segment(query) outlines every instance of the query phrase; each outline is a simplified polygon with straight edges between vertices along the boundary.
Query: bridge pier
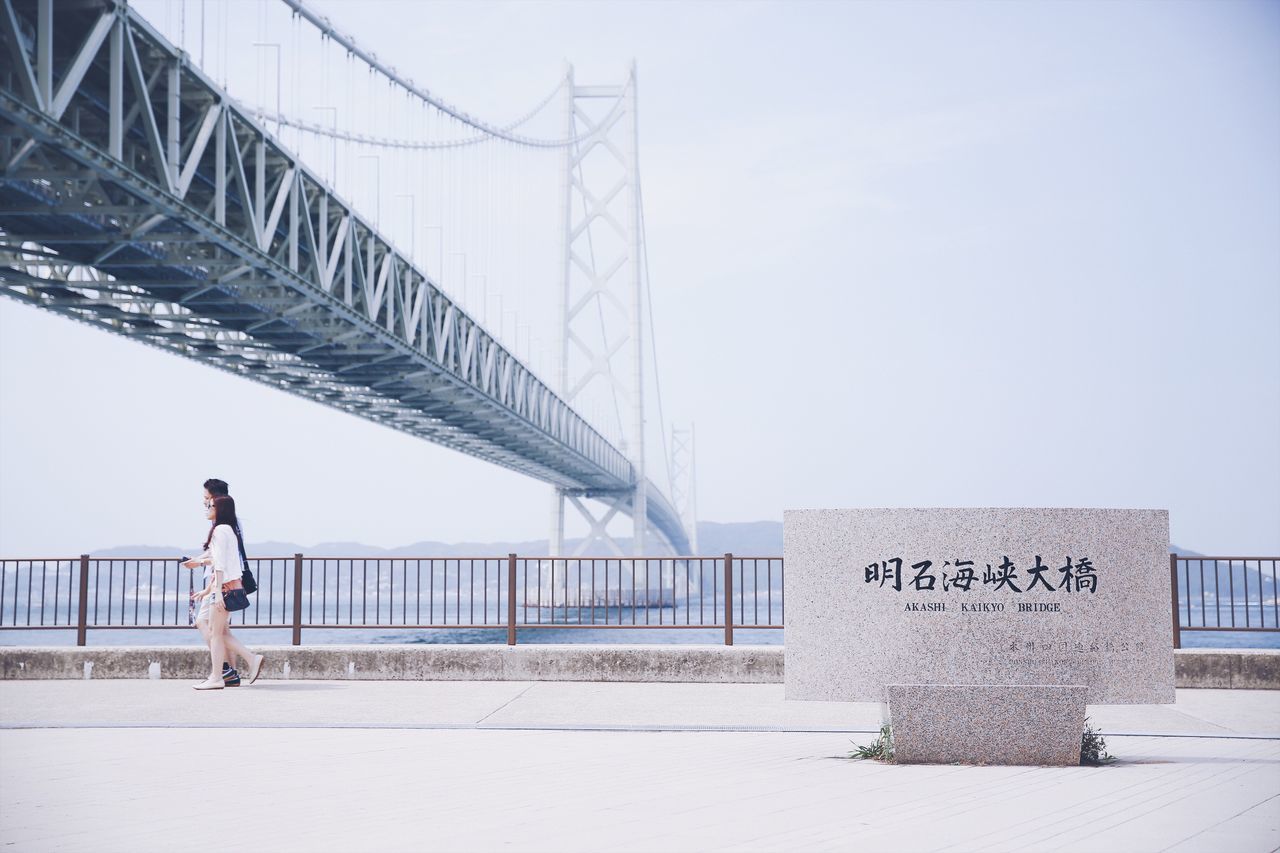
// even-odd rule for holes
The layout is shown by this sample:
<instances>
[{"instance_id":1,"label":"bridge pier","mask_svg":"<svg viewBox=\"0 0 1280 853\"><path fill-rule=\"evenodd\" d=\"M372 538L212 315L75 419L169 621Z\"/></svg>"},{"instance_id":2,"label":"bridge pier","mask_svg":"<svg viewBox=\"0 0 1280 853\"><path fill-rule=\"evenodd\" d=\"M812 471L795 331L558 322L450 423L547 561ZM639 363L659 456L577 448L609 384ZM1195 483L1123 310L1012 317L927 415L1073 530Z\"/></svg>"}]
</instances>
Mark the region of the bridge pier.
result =
<instances>
[{"instance_id":1,"label":"bridge pier","mask_svg":"<svg viewBox=\"0 0 1280 853\"><path fill-rule=\"evenodd\" d=\"M558 488L553 487L551 491L551 503L549 547L549 556L556 557L562 555L564 544L564 496L562 491Z\"/></svg>"}]
</instances>

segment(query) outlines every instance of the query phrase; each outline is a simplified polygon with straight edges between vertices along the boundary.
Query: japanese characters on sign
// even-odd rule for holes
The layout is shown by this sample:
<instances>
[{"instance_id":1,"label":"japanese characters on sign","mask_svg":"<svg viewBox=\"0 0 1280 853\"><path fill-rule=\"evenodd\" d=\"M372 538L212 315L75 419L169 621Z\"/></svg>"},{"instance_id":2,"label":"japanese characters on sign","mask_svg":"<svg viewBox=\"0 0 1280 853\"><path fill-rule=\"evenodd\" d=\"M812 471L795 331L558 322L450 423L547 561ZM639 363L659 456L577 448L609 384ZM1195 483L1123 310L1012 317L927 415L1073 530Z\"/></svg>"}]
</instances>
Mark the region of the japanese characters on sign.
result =
<instances>
[{"instance_id":1,"label":"japanese characters on sign","mask_svg":"<svg viewBox=\"0 0 1280 853\"><path fill-rule=\"evenodd\" d=\"M1148 647L1144 641L1137 641L1101 639L1091 636L1058 637L1037 635L1033 638L1018 637L1012 638L997 645L992 653L998 655L1005 655L1019 653L1052 652L1066 654L1092 652L1123 653L1144 651Z\"/></svg>"},{"instance_id":2,"label":"japanese characters on sign","mask_svg":"<svg viewBox=\"0 0 1280 853\"><path fill-rule=\"evenodd\" d=\"M938 565L937 561L925 559L908 566L902 557L893 557L867 565L864 570L864 583L878 583L880 587L891 586L896 592L935 590L948 591L955 589L965 592L986 587L993 591L1007 589L1015 593L1031 592L1041 587L1048 592L1097 593L1097 573L1089 557L1074 559L1068 555L1063 565L1054 568L1044 563L1040 555L1034 555L1034 565L1025 566L1025 574L1020 574L1020 570L1005 554L997 566L987 562L983 571L979 574L974 560L947 560Z\"/></svg>"}]
</instances>

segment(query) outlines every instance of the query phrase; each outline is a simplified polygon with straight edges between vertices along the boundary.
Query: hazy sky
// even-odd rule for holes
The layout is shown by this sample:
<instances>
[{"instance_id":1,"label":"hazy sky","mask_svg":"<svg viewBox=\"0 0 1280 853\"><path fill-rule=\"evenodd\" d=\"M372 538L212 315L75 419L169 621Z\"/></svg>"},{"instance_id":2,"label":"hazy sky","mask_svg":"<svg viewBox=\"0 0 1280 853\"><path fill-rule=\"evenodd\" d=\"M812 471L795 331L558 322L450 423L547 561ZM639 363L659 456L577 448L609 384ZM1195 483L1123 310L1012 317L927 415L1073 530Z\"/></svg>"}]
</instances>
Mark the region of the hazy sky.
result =
<instances>
[{"instance_id":1,"label":"hazy sky","mask_svg":"<svg viewBox=\"0 0 1280 853\"><path fill-rule=\"evenodd\" d=\"M1280 3L462 3L326 3L315 5L401 70L478 115L515 116L552 87L568 58L582 83L619 81L632 57L639 61L642 163L658 347L667 418L697 422L699 514L710 521L780 520L784 508L864 506L1060 506L1169 508L1174 542L1205 553L1280 554ZM380 543L544 538L550 487L345 415L5 300L0 302L0 554L42 556L124 544L188 542L201 533L199 482L210 475L229 479L251 522L251 539ZM152 17L167 7L155 2L134 4Z\"/></svg>"}]
</instances>

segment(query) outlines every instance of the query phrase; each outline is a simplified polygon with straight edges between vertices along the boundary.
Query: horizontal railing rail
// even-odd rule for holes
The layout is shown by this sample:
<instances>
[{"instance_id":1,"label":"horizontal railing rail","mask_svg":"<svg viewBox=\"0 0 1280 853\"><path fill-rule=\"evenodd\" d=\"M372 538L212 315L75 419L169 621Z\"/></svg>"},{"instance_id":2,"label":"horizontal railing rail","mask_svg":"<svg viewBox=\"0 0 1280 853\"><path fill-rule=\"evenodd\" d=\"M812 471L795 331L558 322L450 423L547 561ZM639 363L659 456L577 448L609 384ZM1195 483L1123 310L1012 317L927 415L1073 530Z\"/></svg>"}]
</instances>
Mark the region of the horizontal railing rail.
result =
<instances>
[{"instance_id":1,"label":"horizontal railing rail","mask_svg":"<svg viewBox=\"0 0 1280 853\"><path fill-rule=\"evenodd\" d=\"M1239 632L1280 632L1280 604L1277 600L1277 579L1280 557L1186 556L1170 554L1170 573L1174 648L1181 648L1181 634L1188 631Z\"/></svg>"},{"instance_id":2,"label":"horizontal railing rail","mask_svg":"<svg viewBox=\"0 0 1280 853\"><path fill-rule=\"evenodd\" d=\"M519 629L715 629L732 645L735 629L782 629L784 620L783 561L781 557L689 556L638 557L464 556L436 557L312 557L296 554L282 557L253 557L248 562L260 586L249 609L231 615L234 629L291 629L293 645L301 644L304 629L505 629L508 643L515 644ZM75 630L78 645L87 645L89 631L190 628L198 608L191 596L202 586L201 571L182 568L178 558L81 556L77 558L0 558L0 630Z\"/></svg>"}]
</instances>

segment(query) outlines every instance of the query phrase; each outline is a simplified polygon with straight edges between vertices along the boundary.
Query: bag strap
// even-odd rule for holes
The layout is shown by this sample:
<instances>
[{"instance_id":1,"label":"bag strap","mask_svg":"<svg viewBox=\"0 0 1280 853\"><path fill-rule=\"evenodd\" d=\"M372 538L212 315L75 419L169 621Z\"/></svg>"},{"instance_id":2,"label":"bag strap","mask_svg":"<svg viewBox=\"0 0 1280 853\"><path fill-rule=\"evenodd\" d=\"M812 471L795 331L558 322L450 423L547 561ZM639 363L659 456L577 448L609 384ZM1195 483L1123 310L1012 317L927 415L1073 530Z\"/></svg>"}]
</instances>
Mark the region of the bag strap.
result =
<instances>
[{"instance_id":1,"label":"bag strap","mask_svg":"<svg viewBox=\"0 0 1280 853\"><path fill-rule=\"evenodd\" d=\"M243 537L238 524L235 527L238 549L242 560L242 569L248 570L248 560L243 541Z\"/></svg>"}]
</instances>

